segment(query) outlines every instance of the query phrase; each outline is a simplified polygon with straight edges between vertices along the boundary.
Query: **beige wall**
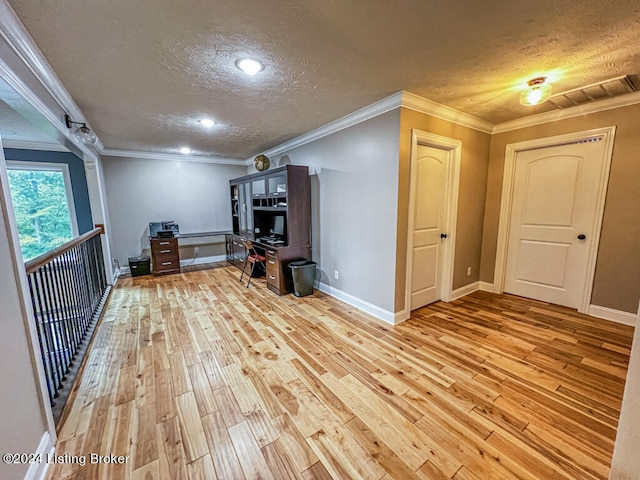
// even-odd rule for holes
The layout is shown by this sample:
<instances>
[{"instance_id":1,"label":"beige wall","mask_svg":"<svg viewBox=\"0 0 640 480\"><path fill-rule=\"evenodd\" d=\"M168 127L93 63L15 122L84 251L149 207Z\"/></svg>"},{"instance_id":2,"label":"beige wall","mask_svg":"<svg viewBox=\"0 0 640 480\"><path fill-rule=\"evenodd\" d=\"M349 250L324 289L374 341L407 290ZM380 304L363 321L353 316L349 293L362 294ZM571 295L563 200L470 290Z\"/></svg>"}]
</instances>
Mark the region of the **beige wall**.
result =
<instances>
[{"instance_id":1,"label":"beige wall","mask_svg":"<svg viewBox=\"0 0 640 480\"><path fill-rule=\"evenodd\" d=\"M410 175L411 136L412 128L459 140L462 144L458 209L453 288L456 289L479 280L483 224L490 141L490 135L425 114L402 107L400 126L400 145L398 183L398 214L397 233L395 311L403 310L405 300L408 215ZM468 266L473 270L471 276L467 276Z\"/></svg>"},{"instance_id":2,"label":"beige wall","mask_svg":"<svg viewBox=\"0 0 640 480\"><path fill-rule=\"evenodd\" d=\"M482 247L482 258L480 280L493 283L495 265L500 204L505 151L506 144L611 126L617 127L595 276L591 304L632 313L636 312L640 293L640 105L636 105L493 135L491 143Z\"/></svg>"}]
</instances>

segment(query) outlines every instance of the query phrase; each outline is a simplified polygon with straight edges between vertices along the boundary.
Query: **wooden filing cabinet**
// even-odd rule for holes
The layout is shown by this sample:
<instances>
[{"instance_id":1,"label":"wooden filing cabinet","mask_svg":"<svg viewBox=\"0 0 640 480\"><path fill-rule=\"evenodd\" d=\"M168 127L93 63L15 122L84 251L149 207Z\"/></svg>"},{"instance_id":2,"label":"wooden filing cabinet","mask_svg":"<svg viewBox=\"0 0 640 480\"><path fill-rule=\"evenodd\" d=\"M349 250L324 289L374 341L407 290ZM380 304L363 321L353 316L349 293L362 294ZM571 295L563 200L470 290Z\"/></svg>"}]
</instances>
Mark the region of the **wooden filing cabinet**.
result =
<instances>
[{"instance_id":1,"label":"wooden filing cabinet","mask_svg":"<svg viewBox=\"0 0 640 480\"><path fill-rule=\"evenodd\" d=\"M288 266L289 262L303 258L307 259L311 258L311 250L310 246L296 247L277 247L264 245L265 255L267 288L275 293L279 295L284 295L293 291L291 276Z\"/></svg>"},{"instance_id":2,"label":"wooden filing cabinet","mask_svg":"<svg viewBox=\"0 0 640 480\"><path fill-rule=\"evenodd\" d=\"M171 274L172 273L180 273L180 261L178 243L177 238L153 238L149 241L151 242L152 266L152 273L155 275Z\"/></svg>"}]
</instances>

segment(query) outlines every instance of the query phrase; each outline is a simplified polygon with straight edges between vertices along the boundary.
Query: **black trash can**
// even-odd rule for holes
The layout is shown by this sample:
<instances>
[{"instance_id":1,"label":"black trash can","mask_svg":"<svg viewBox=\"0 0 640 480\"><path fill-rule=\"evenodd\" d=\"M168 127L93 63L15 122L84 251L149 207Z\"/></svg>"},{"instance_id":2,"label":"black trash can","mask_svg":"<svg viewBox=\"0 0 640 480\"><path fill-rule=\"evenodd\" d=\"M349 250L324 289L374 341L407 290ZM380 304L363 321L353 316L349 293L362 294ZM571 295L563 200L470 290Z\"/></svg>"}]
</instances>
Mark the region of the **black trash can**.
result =
<instances>
[{"instance_id":1,"label":"black trash can","mask_svg":"<svg viewBox=\"0 0 640 480\"><path fill-rule=\"evenodd\" d=\"M129 257L128 260L130 272L132 277L135 277L150 274L150 257Z\"/></svg>"},{"instance_id":2,"label":"black trash can","mask_svg":"<svg viewBox=\"0 0 640 480\"><path fill-rule=\"evenodd\" d=\"M315 272L317 263L309 260L292 261L288 265L292 272L294 295L298 297L301 297L309 295L313 293L313 289L315 278Z\"/></svg>"}]
</instances>

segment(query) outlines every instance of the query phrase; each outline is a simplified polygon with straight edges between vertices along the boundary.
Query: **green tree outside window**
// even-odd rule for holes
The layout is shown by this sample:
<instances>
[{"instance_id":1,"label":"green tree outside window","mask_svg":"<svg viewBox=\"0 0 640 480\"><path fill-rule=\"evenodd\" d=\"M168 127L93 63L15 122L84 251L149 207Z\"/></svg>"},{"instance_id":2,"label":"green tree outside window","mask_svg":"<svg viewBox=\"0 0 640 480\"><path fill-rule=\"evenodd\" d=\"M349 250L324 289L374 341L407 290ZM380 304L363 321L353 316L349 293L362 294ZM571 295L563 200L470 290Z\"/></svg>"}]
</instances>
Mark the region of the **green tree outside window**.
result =
<instances>
[{"instance_id":1,"label":"green tree outside window","mask_svg":"<svg viewBox=\"0 0 640 480\"><path fill-rule=\"evenodd\" d=\"M70 202L67 196L64 171L60 169L49 169L21 167L15 168L9 165L7 170L13 206L23 255L25 261L54 249L72 239L74 235L69 206Z\"/></svg>"}]
</instances>

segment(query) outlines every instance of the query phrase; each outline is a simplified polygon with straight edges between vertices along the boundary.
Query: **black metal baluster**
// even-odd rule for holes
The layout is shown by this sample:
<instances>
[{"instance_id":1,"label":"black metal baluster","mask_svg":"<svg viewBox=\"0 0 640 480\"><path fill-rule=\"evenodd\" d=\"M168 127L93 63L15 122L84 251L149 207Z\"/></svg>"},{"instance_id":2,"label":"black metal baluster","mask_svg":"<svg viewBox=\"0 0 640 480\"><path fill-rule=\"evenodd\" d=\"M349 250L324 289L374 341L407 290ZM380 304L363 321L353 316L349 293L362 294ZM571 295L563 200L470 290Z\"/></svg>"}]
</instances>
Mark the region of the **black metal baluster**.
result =
<instances>
[{"instance_id":1,"label":"black metal baluster","mask_svg":"<svg viewBox=\"0 0 640 480\"><path fill-rule=\"evenodd\" d=\"M51 309L51 323L52 329L56 343L56 351L62 374L60 379L59 388L66 378L67 367L67 363L65 354L63 332L61 331L61 327L59 313L57 307L55 285L53 279L54 276L52 263L51 262L43 267L46 272L46 281L48 289L48 299Z\"/></svg>"},{"instance_id":2,"label":"black metal baluster","mask_svg":"<svg viewBox=\"0 0 640 480\"><path fill-rule=\"evenodd\" d=\"M78 248L74 249L74 257L75 255L74 267L76 274L76 287L78 290L79 305L81 314L82 330L83 337L85 336L89 323L88 312L90 309L88 303L88 293L86 289L86 275L82 263L84 259L82 253L81 246L78 246Z\"/></svg>"},{"instance_id":3,"label":"black metal baluster","mask_svg":"<svg viewBox=\"0 0 640 480\"><path fill-rule=\"evenodd\" d=\"M51 313L52 309L50 299L51 293L47 279L47 266L45 265L38 270L41 280L43 304L44 307L42 311L43 321L43 326L49 339L49 355L55 367L54 383L56 392L53 397L57 397L63 375L58 349L58 342L55 335L54 324Z\"/></svg>"},{"instance_id":4,"label":"black metal baluster","mask_svg":"<svg viewBox=\"0 0 640 480\"><path fill-rule=\"evenodd\" d=\"M55 293L53 300L56 307L56 315L58 319L58 330L61 340L62 356L64 363L64 372L66 377L72 357L69 332L68 328L62 300L62 292L59 279L60 257L59 257L49 263L52 287Z\"/></svg>"},{"instance_id":5,"label":"black metal baluster","mask_svg":"<svg viewBox=\"0 0 640 480\"><path fill-rule=\"evenodd\" d=\"M47 321L46 312L46 293L43 281L43 274L42 269L38 269L33 273L34 283L36 286L37 300L39 312L39 317L36 319L43 336L46 347L46 360L49 366L48 370L50 374L50 379L52 386L53 394L52 398L57 397L57 378L59 375L57 371L57 363L55 362L54 345L53 338Z\"/></svg>"},{"instance_id":6,"label":"black metal baluster","mask_svg":"<svg viewBox=\"0 0 640 480\"><path fill-rule=\"evenodd\" d=\"M66 285L64 275L64 271L66 267L64 253L56 259L56 272L58 299L60 306L60 314L62 318L67 341L69 358L68 368L72 365L76 348L76 344L74 332L74 328L72 322L72 318L69 314L68 307L69 303L66 293Z\"/></svg>"},{"instance_id":7,"label":"black metal baluster","mask_svg":"<svg viewBox=\"0 0 640 480\"><path fill-rule=\"evenodd\" d=\"M90 296L91 313L93 312L97 306L96 302L97 294L97 290L95 282L95 268L93 260L93 252L92 241L86 243L85 258L85 264L88 277L88 289Z\"/></svg>"},{"instance_id":8,"label":"black metal baluster","mask_svg":"<svg viewBox=\"0 0 640 480\"><path fill-rule=\"evenodd\" d=\"M54 389L50 360L48 362L46 351L48 350L44 344L44 335L43 335L41 322L38 313L38 308L36 299L38 294L36 285L35 284L35 274L29 274L27 277L31 299L34 316L35 324L38 336L38 340L41 356L43 363L45 374L46 383L49 395L50 402L53 403Z\"/></svg>"},{"instance_id":9,"label":"black metal baluster","mask_svg":"<svg viewBox=\"0 0 640 480\"><path fill-rule=\"evenodd\" d=\"M96 235L97 252L98 252L96 261L99 268L100 282L100 297L102 298L106 289L107 284L106 277L105 265L104 260L104 252L102 246L102 239L101 235Z\"/></svg>"},{"instance_id":10,"label":"black metal baluster","mask_svg":"<svg viewBox=\"0 0 640 480\"><path fill-rule=\"evenodd\" d=\"M78 326L75 311L74 313L73 304L74 297L71 288L69 269L69 256L67 251L61 255L61 265L60 272L63 286L62 290L64 301L65 316L69 325L72 342L72 357L73 359L79 346L80 338L78 334Z\"/></svg>"}]
</instances>

